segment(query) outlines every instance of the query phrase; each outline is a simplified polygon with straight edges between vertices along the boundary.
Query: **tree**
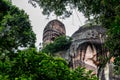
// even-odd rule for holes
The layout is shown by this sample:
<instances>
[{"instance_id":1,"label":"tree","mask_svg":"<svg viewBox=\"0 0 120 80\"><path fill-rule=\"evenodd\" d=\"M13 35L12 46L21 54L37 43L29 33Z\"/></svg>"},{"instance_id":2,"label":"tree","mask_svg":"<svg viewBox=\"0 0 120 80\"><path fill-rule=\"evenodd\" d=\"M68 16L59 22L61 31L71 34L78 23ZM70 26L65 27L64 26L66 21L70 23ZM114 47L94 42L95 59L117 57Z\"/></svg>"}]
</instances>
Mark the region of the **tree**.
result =
<instances>
[{"instance_id":1,"label":"tree","mask_svg":"<svg viewBox=\"0 0 120 80\"><path fill-rule=\"evenodd\" d=\"M15 52L20 48L31 47L35 47L35 42L36 38L34 32L32 31L32 27L30 23L29 16L22 10L21 10L15 6L14 6L7 0L1 0L0 3L0 52L5 53Z\"/></svg>"},{"instance_id":2,"label":"tree","mask_svg":"<svg viewBox=\"0 0 120 80\"><path fill-rule=\"evenodd\" d=\"M38 52L34 49L28 49L21 51L17 49L20 47L33 47L34 45L35 39L35 35L33 32L29 22L28 17L24 12L25 11L20 10L16 7L11 5L7 0L1 0L0 3L0 17L1 15L0 24L0 50L0 79L9 80L40 80L38 79L47 80L72 80L74 79L70 78L78 73L76 73L73 75L71 69L70 69L65 61L66 60L64 60L60 58L56 58L49 56L48 55L44 53ZM19 51L15 54L13 55L16 56L11 59L13 60L9 59L13 56L7 56L5 55L9 55L7 53L11 54L15 52L17 50ZM85 77L90 80L95 80L94 76L92 76L89 73L90 77ZM83 71L83 76L80 77L83 77L84 75L88 75L86 71ZM81 76L77 76L73 78L76 79ZM2 10L1 6L2 7L4 8ZM3 4L5 6L2 6ZM5 59L4 56L6 56ZM3 61L3 57L4 59Z\"/></svg>"},{"instance_id":3,"label":"tree","mask_svg":"<svg viewBox=\"0 0 120 80\"><path fill-rule=\"evenodd\" d=\"M119 25L120 19L120 4L119 6L120 1L116 0L51 0L53 1L49 0L30 0L32 4L32 2L34 2L38 3L41 8L43 8L43 13L49 15L52 13L53 13L59 16L66 16L64 15L70 16L72 14L72 10L75 9L79 10L78 11L83 13L88 19L88 20L92 19L89 17L92 16L94 20L95 20L97 24L100 24L108 29L107 33L108 37L106 41L106 44L109 49L110 53L111 53L110 57L114 56L115 58L115 62L116 66L120 66L117 64L116 65L116 61L119 61L120 62L119 58L118 60L120 53L120 37L119 39L120 35L120 23ZM120 71L120 67L115 71Z\"/></svg>"},{"instance_id":4,"label":"tree","mask_svg":"<svg viewBox=\"0 0 120 80\"><path fill-rule=\"evenodd\" d=\"M106 42L106 45L109 46L109 49L112 54L111 53L110 57L115 57L114 63L115 67L115 73L120 75L120 44L119 46L120 42L120 37L119 39L120 35L120 16L116 16L115 18L116 18L112 23L110 27L110 29L108 29L108 38Z\"/></svg>"},{"instance_id":5,"label":"tree","mask_svg":"<svg viewBox=\"0 0 120 80\"><path fill-rule=\"evenodd\" d=\"M109 21L110 23L112 19L112 22L117 12L118 15L119 13L119 1L111 0L107 1L109 0L96 0L98 1L90 0L51 0L53 1L48 0L44 1L46 0L29 0L31 3L34 2L38 3L39 5L43 10L43 14L48 15L52 13L53 13L59 16L66 15L70 16L72 14L72 10L75 9L76 9L81 12L85 15L85 17L89 18L91 15L95 18L100 20L102 23L103 25L103 23L107 24L107 21L109 25L110 24Z\"/></svg>"},{"instance_id":6,"label":"tree","mask_svg":"<svg viewBox=\"0 0 120 80\"><path fill-rule=\"evenodd\" d=\"M71 45L72 39L69 37L63 36L59 36L61 37L57 37L54 41L54 42L47 45L42 49L42 52L54 54L52 53L55 53L59 51L64 51L68 49L69 49L70 45Z\"/></svg>"},{"instance_id":7,"label":"tree","mask_svg":"<svg viewBox=\"0 0 120 80\"><path fill-rule=\"evenodd\" d=\"M47 53L37 52L35 48L34 50L32 47L32 49L28 49L21 51L20 50L18 54L16 54L16 57L11 61L8 59L5 60L5 62L2 62L0 59L0 79L3 78L1 79L10 80L40 80L38 79L43 80L97 80L97 79L93 74L92 76L91 71L89 72L85 71L85 69L84 68L80 68L80 67L74 70L71 70L68 66L68 65L64 59L56 57L52 57L46 54Z\"/></svg>"}]
</instances>

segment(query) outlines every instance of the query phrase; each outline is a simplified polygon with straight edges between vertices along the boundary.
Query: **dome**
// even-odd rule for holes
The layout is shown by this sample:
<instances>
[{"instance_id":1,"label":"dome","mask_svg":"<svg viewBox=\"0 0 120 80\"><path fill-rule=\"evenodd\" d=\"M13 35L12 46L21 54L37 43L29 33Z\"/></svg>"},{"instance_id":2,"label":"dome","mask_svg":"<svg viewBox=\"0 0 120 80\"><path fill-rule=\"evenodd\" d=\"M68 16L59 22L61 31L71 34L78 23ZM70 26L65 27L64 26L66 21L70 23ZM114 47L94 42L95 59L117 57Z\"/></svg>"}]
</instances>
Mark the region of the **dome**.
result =
<instances>
[{"instance_id":1,"label":"dome","mask_svg":"<svg viewBox=\"0 0 120 80\"><path fill-rule=\"evenodd\" d=\"M66 34L66 32L65 27L63 23L56 19L51 21L45 26L43 33L43 43L48 43L53 42L55 38Z\"/></svg>"},{"instance_id":2,"label":"dome","mask_svg":"<svg viewBox=\"0 0 120 80\"><path fill-rule=\"evenodd\" d=\"M97 38L101 36L101 35L105 35L106 29L102 27L97 25L92 25L94 26L83 26L78 29L72 36L72 37L74 40L83 39Z\"/></svg>"},{"instance_id":3,"label":"dome","mask_svg":"<svg viewBox=\"0 0 120 80\"><path fill-rule=\"evenodd\" d=\"M52 26L57 26L59 29L59 27L63 29L65 32L65 28L64 24L60 21L56 19L51 21L46 25L46 28L45 26L44 31L49 30L47 29L54 28L52 29L56 28Z\"/></svg>"},{"instance_id":4,"label":"dome","mask_svg":"<svg viewBox=\"0 0 120 80\"><path fill-rule=\"evenodd\" d=\"M89 46L87 45L93 46L97 49L100 49L101 45L103 44L106 37L106 33L105 35L106 29L100 26L94 25L92 26L83 26L78 29L72 36L72 39L73 41L70 47L70 55L73 55L74 50L77 55L77 49L78 49L82 50L87 48Z\"/></svg>"}]
</instances>

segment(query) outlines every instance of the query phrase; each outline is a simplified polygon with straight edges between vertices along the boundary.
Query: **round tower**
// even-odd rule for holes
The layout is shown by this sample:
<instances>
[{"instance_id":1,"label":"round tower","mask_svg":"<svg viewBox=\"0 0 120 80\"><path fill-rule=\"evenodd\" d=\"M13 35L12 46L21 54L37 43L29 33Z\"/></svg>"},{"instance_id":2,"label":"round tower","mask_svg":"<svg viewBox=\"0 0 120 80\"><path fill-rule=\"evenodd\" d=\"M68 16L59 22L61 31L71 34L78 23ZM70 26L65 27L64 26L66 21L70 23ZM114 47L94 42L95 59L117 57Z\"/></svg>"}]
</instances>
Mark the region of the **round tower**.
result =
<instances>
[{"instance_id":1,"label":"round tower","mask_svg":"<svg viewBox=\"0 0 120 80\"><path fill-rule=\"evenodd\" d=\"M66 32L64 24L58 20L55 19L55 20L50 21L45 27L43 33L43 44L45 45L54 41L55 38L63 35L66 35Z\"/></svg>"}]
</instances>

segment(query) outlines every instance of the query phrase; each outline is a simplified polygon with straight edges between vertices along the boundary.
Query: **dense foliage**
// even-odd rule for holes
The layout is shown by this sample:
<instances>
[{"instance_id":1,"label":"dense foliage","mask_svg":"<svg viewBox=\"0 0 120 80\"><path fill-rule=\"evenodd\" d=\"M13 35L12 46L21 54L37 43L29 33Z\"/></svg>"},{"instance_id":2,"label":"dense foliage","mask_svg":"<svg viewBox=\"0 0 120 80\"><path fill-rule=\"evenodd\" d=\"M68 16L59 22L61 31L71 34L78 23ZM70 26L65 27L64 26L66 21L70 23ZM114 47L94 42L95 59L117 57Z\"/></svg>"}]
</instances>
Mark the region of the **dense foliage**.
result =
<instances>
[{"instance_id":1,"label":"dense foliage","mask_svg":"<svg viewBox=\"0 0 120 80\"><path fill-rule=\"evenodd\" d=\"M16 52L19 48L28 47L35 47L35 40L36 40L34 32L32 31L32 27L30 23L28 15L22 10L21 10L15 6L14 6L7 0L0 0L0 52L7 53Z\"/></svg>"},{"instance_id":2,"label":"dense foliage","mask_svg":"<svg viewBox=\"0 0 120 80\"><path fill-rule=\"evenodd\" d=\"M54 41L54 42L47 45L43 48L42 52L49 53L54 53L59 51L63 51L69 49L70 45L71 45L72 39L69 37L63 36L59 36L61 37L57 37Z\"/></svg>"},{"instance_id":3,"label":"dense foliage","mask_svg":"<svg viewBox=\"0 0 120 80\"><path fill-rule=\"evenodd\" d=\"M41 52L37 52L37 50L33 48L26 49L22 50L18 50L19 48L24 47L34 47L35 39L35 35L32 30L32 26L30 24L28 15L22 10L20 10L16 7L11 4L8 0L1 0L0 3L0 80L94 80L98 79L93 75L92 76L91 71L85 71L85 69L80 67L74 70L71 70L68 66L67 62L61 58L53 57L49 56L45 53ZM63 37L61 38L59 40L59 38L55 40L55 45L59 47L56 48L64 49L63 50L68 48L71 42L70 38ZM67 47L60 46L62 45L65 44L63 45ZM61 42L62 40L62 44Z\"/></svg>"},{"instance_id":4,"label":"dense foliage","mask_svg":"<svg viewBox=\"0 0 120 80\"><path fill-rule=\"evenodd\" d=\"M80 12L82 12L85 16L86 18L87 16L88 20L90 20L90 16L92 16L94 20L97 24L100 24L108 29L107 33L108 37L107 41L106 42L107 47L110 49L111 50L109 50L111 54L110 57L114 56L115 58L116 71L120 72L120 68L118 63L120 63L120 58L119 60L120 52L120 44L119 46L120 42L120 0L51 0L53 1L49 0L30 0L32 4L32 2L34 2L38 3L41 8L43 8L43 13L48 15L52 13L57 14L55 15L61 16L65 15L70 16L72 14L72 10L75 9L76 9Z\"/></svg>"},{"instance_id":5,"label":"dense foliage","mask_svg":"<svg viewBox=\"0 0 120 80\"><path fill-rule=\"evenodd\" d=\"M66 61L61 58L56 58L49 56L48 55L44 53L38 52L34 49L25 49L27 50L19 51L16 55L13 60L10 60L8 56L5 60L6 61L1 61L0 59L0 80L2 79L7 80L97 80L97 78L93 75L91 75L91 71L86 72L84 68L80 68L80 67L74 70L71 70L68 66L66 62Z\"/></svg>"},{"instance_id":6,"label":"dense foliage","mask_svg":"<svg viewBox=\"0 0 120 80\"><path fill-rule=\"evenodd\" d=\"M110 27L110 29L108 29L108 38L106 42L106 45L109 46L109 49L112 54L111 53L110 57L113 57L114 55L115 59L114 63L115 67L115 72L116 74L120 74L120 16L116 16L116 18L112 23Z\"/></svg>"}]
</instances>

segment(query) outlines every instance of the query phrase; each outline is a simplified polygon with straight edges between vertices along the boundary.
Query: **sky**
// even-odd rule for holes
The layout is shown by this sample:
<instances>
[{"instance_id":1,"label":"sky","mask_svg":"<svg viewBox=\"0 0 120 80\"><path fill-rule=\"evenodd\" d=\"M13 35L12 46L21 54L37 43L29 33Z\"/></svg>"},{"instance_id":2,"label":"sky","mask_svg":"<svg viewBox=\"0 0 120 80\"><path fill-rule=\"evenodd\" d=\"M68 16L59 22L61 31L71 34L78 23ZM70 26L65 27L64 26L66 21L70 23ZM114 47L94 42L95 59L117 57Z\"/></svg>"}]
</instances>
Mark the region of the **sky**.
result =
<instances>
[{"instance_id":1,"label":"sky","mask_svg":"<svg viewBox=\"0 0 120 80\"><path fill-rule=\"evenodd\" d=\"M12 0L12 4L13 4L20 8L21 9L25 10L25 11L29 16L30 21L32 26L33 26L33 30L36 35L37 40L36 41L36 47L39 47L39 43L42 43L43 31L48 22L54 19L56 19L56 16L54 15L49 16L49 18L47 18L47 16L42 14L42 10L37 4L37 6L35 9L30 3L29 5L28 0ZM58 17L58 21L59 20L65 25L66 30L66 34L67 36L71 36L75 31L79 29L79 27L85 24L86 19L82 13L80 13L76 10L74 10L72 15L68 18L64 19L60 19Z\"/></svg>"}]
</instances>

